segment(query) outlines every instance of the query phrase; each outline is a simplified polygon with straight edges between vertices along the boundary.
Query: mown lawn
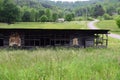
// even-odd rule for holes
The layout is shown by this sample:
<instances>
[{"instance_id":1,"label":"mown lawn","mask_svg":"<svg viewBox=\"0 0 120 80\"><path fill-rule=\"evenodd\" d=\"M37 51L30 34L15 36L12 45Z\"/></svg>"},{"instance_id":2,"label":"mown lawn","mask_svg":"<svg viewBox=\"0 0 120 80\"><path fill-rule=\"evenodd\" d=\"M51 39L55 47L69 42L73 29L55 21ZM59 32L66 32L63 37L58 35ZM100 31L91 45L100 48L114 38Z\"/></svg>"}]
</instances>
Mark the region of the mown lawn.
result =
<instances>
[{"instance_id":1,"label":"mown lawn","mask_svg":"<svg viewBox=\"0 0 120 80\"><path fill-rule=\"evenodd\" d=\"M39 29L82 29L86 28L86 22L84 21L79 22L81 21L72 21L70 22L65 22L61 23L53 22L54 23L50 22L43 23L39 22L18 22L14 24L9 25L4 23L0 23L0 28L26 28Z\"/></svg>"},{"instance_id":2,"label":"mown lawn","mask_svg":"<svg viewBox=\"0 0 120 80\"><path fill-rule=\"evenodd\" d=\"M99 22L95 25L99 27L99 28L106 29L110 29L112 33L115 33L120 34L120 28L118 28L118 26L116 24L115 20L104 20Z\"/></svg>"},{"instance_id":3,"label":"mown lawn","mask_svg":"<svg viewBox=\"0 0 120 80\"><path fill-rule=\"evenodd\" d=\"M109 47L104 49L88 48L84 49L74 48L59 48L61 47L55 48L41 48L29 50L20 50L4 49L0 49L0 80L120 80L120 40L111 39L110 37L109 43Z\"/></svg>"}]
</instances>

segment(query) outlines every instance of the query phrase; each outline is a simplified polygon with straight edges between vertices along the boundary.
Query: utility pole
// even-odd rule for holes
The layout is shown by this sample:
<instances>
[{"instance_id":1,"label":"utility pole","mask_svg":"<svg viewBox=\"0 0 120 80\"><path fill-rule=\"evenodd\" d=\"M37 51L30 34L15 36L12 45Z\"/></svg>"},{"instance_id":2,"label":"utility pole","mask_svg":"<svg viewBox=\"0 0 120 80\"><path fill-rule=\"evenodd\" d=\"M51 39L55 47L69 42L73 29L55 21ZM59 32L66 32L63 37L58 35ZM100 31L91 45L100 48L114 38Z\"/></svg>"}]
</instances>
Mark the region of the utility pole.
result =
<instances>
[{"instance_id":1,"label":"utility pole","mask_svg":"<svg viewBox=\"0 0 120 80\"><path fill-rule=\"evenodd\" d=\"M87 24L87 16L88 18L87 11L87 6L86 9L86 15L85 13L86 17L86 29L88 27Z\"/></svg>"}]
</instances>

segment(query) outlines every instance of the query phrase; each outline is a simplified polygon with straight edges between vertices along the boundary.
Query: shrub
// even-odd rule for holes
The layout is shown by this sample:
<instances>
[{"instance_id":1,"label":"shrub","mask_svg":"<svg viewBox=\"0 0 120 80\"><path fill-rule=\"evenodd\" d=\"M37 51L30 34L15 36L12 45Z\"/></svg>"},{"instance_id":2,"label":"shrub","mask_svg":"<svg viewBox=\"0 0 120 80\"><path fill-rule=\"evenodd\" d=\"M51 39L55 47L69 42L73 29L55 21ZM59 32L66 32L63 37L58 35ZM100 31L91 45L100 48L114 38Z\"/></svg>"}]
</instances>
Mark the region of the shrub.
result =
<instances>
[{"instance_id":1,"label":"shrub","mask_svg":"<svg viewBox=\"0 0 120 80\"><path fill-rule=\"evenodd\" d=\"M103 17L99 16L96 18L100 20L100 21L104 20Z\"/></svg>"},{"instance_id":2,"label":"shrub","mask_svg":"<svg viewBox=\"0 0 120 80\"><path fill-rule=\"evenodd\" d=\"M120 28L120 17L119 15L116 19L116 23L119 28Z\"/></svg>"},{"instance_id":3,"label":"shrub","mask_svg":"<svg viewBox=\"0 0 120 80\"><path fill-rule=\"evenodd\" d=\"M91 17L88 17L87 19L88 21L92 21L95 20Z\"/></svg>"},{"instance_id":4,"label":"shrub","mask_svg":"<svg viewBox=\"0 0 120 80\"><path fill-rule=\"evenodd\" d=\"M80 16L79 21L82 21L83 19L83 17L81 17Z\"/></svg>"},{"instance_id":5,"label":"shrub","mask_svg":"<svg viewBox=\"0 0 120 80\"><path fill-rule=\"evenodd\" d=\"M111 20L112 18L109 14L105 13L103 16L104 19L107 20Z\"/></svg>"},{"instance_id":6,"label":"shrub","mask_svg":"<svg viewBox=\"0 0 120 80\"><path fill-rule=\"evenodd\" d=\"M44 15L40 17L40 21L43 22L47 22L48 21L48 17L45 15Z\"/></svg>"},{"instance_id":7,"label":"shrub","mask_svg":"<svg viewBox=\"0 0 120 80\"><path fill-rule=\"evenodd\" d=\"M72 21L73 17L72 18L72 14L67 14L65 17L66 21Z\"/></svg>"}]
</instances>

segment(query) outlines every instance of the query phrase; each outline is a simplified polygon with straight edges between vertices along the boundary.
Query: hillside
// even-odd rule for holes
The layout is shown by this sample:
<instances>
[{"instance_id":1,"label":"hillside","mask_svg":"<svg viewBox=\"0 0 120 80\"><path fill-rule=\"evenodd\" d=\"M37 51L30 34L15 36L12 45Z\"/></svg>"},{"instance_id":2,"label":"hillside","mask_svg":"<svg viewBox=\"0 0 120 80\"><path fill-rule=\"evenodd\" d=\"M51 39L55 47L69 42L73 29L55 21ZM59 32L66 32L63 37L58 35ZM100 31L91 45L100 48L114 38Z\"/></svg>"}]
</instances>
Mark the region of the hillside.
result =
<instances>
[{"instance_id":1,"label":"hillside","mask_svg":"<svg viewBox=\"0 0 120 80\"><path fill-rule=\"evenodd\" d=\"M83 9L88 8L93 9L91 8L95 7L95 5L99 4L103 6L107 13L108 11L108 14L110 9L112 13L113 12L116 12L117 11L117 7L118 9L120 5L120 0L96 0L84 1L70 2L63 2L59 1L55 2L50 0L15 0L16 4L20 6L27 6L31 8L38 8L36 9L43 8L41 9L49 8L53 10L53 12L55 8L57 12L58 9L61 10L66 13L72 12L76 12L75 11L80 9L83 8ZM88 11L89 13L89 10Z\"/></svg>"},{"instance_id":2,"label":"hillside","mask_svg":"<svg viewBox=\"0 0 120 80\"><path fill-rule=\"evenodd\" d=\"M120 0L97 0L83 1L78 1L74 3L75 2L63 2L59 1L55 2L50 0L15 0L16 4L22 6L26 5L25 6L33 7L38 8L36 7L40 8L38 7L50 8L54 6L54 7L57 6L55 7L65 8L69 8L73 9L79 7L86 7L86 4L88 6L96 4L102 4L106 6L112 5L110 6L117 4L119 4L120 2L119 3Z\"/></svg>"},{"instance_id":3,"label":"hillside","mask_svg":"<svg viewBox=\"0 0 120 80\"><path fill-rule=\"evenodd\" d=\"M86 1L68 2L63 2L59 1L55 2L50 0L1 0L0 3L0 22L12 23L17 22L54 22L59 18L63 18L67 21L73 21L77 19L78 20L84 20L87 18L85 17L87 13L87 15L90 21L92 18L105 17L103 16L107 14L107 18L108 16L111 20L111 17L115 14L120 14L120 0L94 0ZM13 3L9 2L12 1ZM82 18L82 19L80 18L81 16ZM10 12L11 10L11 14ZM10 7L12 8L9 8ZM14 13L15 12L17 13Z\"/></svg>"}]
</instances>

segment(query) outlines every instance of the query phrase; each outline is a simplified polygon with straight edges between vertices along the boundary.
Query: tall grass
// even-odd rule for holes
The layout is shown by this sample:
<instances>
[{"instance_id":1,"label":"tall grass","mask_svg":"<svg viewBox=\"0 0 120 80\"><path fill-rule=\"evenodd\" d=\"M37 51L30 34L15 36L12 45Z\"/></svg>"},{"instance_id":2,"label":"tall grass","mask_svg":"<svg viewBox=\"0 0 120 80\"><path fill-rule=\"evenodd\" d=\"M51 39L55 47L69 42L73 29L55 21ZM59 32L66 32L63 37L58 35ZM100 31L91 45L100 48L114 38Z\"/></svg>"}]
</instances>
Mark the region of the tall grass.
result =
<instances>
[{"instance_id":1,"label":"tall grass","mask_svg":"<svg viewBox=\"0 0 120 80\"><path fill-rule=\"evenodd\" d=\"M108 48L102 49L88 48L84 49L74 48L41 48L30 50L19 50L1 49L0 52L0 80L120 80L120 42L119 40L111 39L110 39L109 43L110 43Z\"/></svg>"}]
</instances>

